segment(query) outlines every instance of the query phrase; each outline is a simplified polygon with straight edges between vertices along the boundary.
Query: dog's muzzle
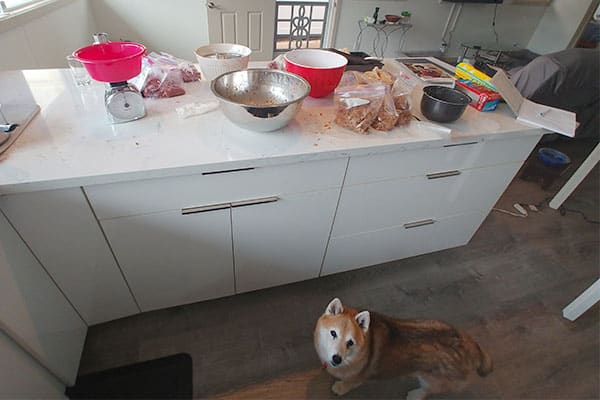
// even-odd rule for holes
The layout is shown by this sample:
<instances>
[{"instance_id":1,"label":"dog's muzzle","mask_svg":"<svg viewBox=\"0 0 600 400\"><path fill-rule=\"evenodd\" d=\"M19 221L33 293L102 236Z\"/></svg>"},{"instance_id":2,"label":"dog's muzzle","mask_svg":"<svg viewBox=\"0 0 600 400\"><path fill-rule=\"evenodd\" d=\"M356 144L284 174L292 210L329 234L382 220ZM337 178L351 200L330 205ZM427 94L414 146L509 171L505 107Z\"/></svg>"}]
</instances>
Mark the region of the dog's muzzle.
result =
<instances>
[{"instance_id":1,"label":"dog's muzzle","mask_svg":"<svg viewBox=\"0 0 600 400\"><path fill-rule=\"evenodd\" d=\"M337 366L342 363L342 359L338 354L334 354L332 358L332 364L333 366Z\"/></svg>"}]
</instances>

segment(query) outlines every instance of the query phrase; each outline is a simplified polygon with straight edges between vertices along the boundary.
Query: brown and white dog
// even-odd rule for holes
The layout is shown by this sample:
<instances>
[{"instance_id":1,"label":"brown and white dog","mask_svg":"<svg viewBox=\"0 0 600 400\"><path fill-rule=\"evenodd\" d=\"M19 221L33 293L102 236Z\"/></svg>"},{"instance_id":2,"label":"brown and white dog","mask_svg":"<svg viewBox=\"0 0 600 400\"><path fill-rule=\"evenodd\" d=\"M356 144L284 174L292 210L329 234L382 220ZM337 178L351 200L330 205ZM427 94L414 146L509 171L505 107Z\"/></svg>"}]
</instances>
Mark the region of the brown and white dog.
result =
<instances>
[{"instance_id":1,"label":"brown and white dog","mask_svg":"<svg viewBox=\"0 0 600 400\"><path fill-rule=\"evenodd\" d=\"M329 373L340 380L333 384L332 391L341 396L371 378L386 378L403 375L416 377L420 383L420 387L408 392L407 399L424 399L430 394L449 392L462 390L475 374L485 376L492 371L492 360L470 336L443 322L434 320L406 320L393 318L373 312L356 310L342 305L339 299L335 298L329 304L317 323L314 333L314 342L317 353Z\"/></svg>"}]
</instances>

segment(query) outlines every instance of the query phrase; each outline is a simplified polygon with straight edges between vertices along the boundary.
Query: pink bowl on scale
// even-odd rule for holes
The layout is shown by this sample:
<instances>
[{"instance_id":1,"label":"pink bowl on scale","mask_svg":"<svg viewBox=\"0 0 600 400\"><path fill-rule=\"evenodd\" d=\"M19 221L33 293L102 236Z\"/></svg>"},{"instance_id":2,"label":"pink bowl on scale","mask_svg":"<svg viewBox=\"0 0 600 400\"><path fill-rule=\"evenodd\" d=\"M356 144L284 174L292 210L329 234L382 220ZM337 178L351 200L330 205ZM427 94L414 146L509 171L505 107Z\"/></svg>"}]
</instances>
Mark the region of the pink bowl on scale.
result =
<instances>
[{"instance_id":1,"label":"pink bowl on scale","mask_svg":"<svg viewBox=\"0 0 600 400\"><path fill-rule=\"evenodd\" d=\"M108 42L95 44L78 49L73 53L73 57L83 64L91 77L97 81L106 82L124 82L138 75L141 71L141 65L142 57L146 50L145 46L132 42Z\"/></svg>"},{"instance_id":2,"label":"pink bowl on scale","mask_svg":"<svg viewBox=\"0 0 600 400\"><path fill-rule=\"evenodd\" d=\"M311 86L310 97L323 97L329 94L336 88L340 81L347 63L347 58L339 54L330 51L318 49L298 49L288 52L284 57L286 70L301 76L309 82Z\"/></svg>"}]
</instances>

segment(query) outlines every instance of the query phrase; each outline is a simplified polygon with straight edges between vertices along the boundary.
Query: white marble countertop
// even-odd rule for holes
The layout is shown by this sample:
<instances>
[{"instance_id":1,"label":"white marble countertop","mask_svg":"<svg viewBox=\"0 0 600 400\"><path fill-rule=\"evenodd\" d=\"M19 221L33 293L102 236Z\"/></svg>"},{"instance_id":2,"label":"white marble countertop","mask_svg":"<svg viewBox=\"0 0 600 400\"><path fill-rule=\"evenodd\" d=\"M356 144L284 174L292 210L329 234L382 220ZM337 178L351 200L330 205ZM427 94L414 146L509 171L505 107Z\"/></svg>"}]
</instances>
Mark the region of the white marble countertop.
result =
<instances>
[{"instance_id":1,"label":"white marble countertop","mask_svg":"<svg viewBox=\"0 0 600 400\"><path fill-rule=\"evenodd\" d=\"M330 158L439 145L443 143L479 140L491 140L512 135L540 134L540 129L528 127L516 121L504 103L494 112L481 113L469 107L460 120L444 126L452 129L450 134L427 128L418 122L386 132L375 132L365 136L339 127L333 123L334 112L332 95L321 99L307 98L295 119L282 130L269 133L252 132L238 127L232 123L218 110L199 116L183 119L177 116L175 109L184 104L214 99L207 82L185 83L186 95L165 99L146 99L147 116L137 121L113 125L108 122L104 106L104 84L97 83L81 88L75 86L67 69L0 71L0 104L38 104L42 109L11 147L0 156L0 194L70 187L128 180L181 175L219 169ZM413 107L415 115L420 115L418 103Z\"/></svg>"}]
</instances>

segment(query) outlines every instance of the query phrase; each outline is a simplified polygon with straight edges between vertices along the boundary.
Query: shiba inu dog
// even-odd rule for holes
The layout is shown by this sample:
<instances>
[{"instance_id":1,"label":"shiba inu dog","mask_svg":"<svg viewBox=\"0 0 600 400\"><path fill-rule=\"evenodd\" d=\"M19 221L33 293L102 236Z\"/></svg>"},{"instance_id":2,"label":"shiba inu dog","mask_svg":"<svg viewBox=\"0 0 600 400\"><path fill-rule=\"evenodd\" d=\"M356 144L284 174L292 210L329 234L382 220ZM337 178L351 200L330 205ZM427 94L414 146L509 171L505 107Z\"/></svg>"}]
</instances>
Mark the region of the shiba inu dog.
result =
<instances>
[{"instance_id":1,"label":"shiba inu dog","mask_svg":"<svg viewBox=\"0 0 600 400\"><path fill-rule=\"evenodd\" d=\"M434 320L406 320L393 318L369 311L358 311L346 306L336 297L329 304L317 323L314 333L314 344L319 357L329 373L340 380L333 384L332 391L341 396L371 378L386 378L404 375L416 377L420 383L420 387L408 392L407 399L425 399L427 395L462 390L475 374L483 377L492 371L492 360L470 336L443 322Z\"/></svg>"}]
</instances>

